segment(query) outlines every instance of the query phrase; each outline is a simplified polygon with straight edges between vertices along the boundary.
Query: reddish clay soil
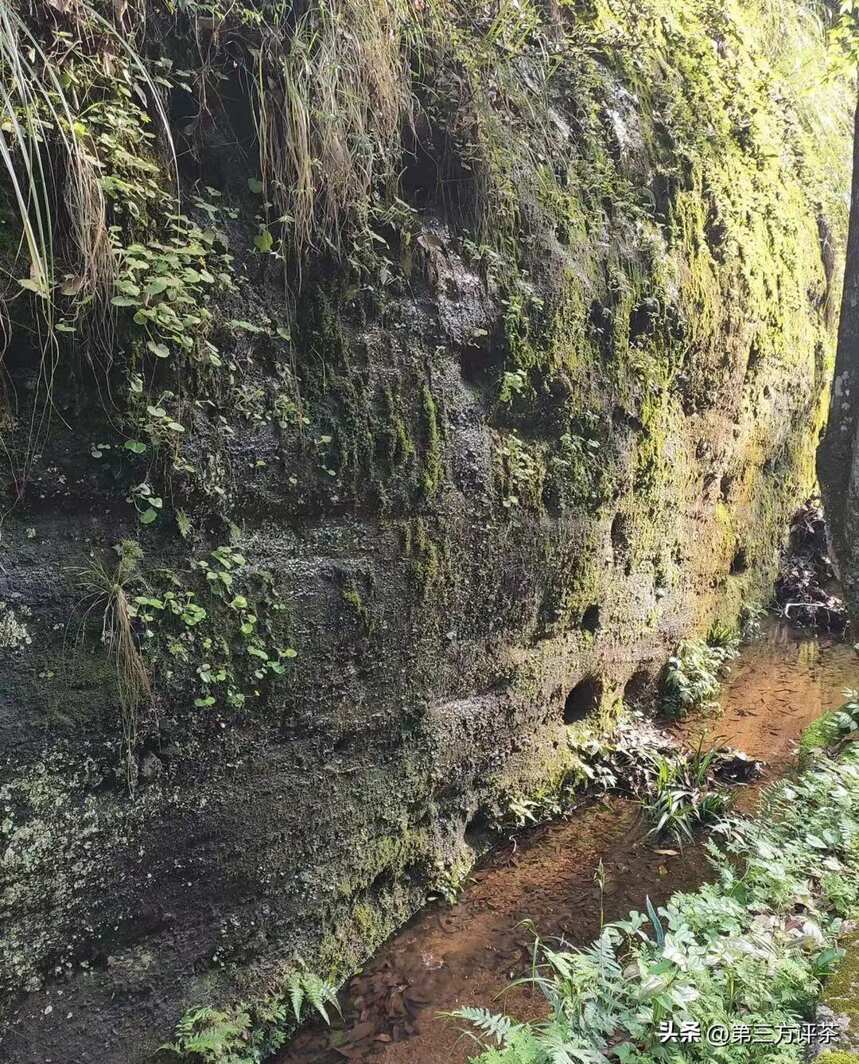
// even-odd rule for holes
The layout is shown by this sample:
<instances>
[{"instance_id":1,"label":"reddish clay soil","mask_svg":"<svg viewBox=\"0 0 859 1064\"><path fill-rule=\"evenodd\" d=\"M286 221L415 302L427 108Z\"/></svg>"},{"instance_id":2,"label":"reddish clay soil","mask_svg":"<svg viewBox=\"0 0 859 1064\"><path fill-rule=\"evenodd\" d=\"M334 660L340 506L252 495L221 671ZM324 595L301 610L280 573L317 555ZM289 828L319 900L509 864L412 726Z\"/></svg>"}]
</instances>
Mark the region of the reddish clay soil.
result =
<instances>
[{"instance_id":1,"label":"reddish clay soil","mask_svg":"<svg viewBox=\"0 0 859 1064\"><path fill-rule=\"evenodd\" d=\"M694 888L710 874L700 846L677 847L649 840L636 803L612 798L584 803L565 820L534 829L496 849L475 869L456 905L432 904L395 935L347 986L342 995L344 1020L331 1029L312 1025L299 1034L273 1064L336 1064L345 1061L371 1061L375 1064L465 1064L477 1048L458 1022L439 1014L466 1005L482 1005L526 1019L546 1013L542 996L526 985L507 990L512 981L529 973L535 931L543 939L562 937L574 945L585 945L599 932L601 897L593 876L601 859L605 870L604 915L608 921L642 906L646 895L657 905L675 891ZM671 730L684 741L729 744L768 764L763 783L791 769L796 740L804 727L822 712L843 702L843 688L859 686L859 660L850 646L800 636L775 623L737 659L723 693L721 715L685 722ZM760 785L745 788L738 805L752 808Z\"/></svg>"}]
</instances>

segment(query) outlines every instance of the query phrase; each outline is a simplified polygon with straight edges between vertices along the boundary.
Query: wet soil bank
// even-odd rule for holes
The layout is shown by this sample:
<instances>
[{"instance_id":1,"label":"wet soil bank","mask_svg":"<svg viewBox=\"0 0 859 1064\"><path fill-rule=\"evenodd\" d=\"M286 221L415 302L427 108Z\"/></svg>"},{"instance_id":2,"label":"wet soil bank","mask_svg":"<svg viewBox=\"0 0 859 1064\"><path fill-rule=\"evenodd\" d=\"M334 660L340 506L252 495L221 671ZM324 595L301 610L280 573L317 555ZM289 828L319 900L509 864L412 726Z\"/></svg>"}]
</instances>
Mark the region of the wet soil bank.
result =
<instances>
[{"instance_id":1,"label":"wet soil bank","mask_svg":"<svg viewBox=\"0 0 859 1064\"><path fill-rule=\"evenodd\" d=\"M361 973L352 979L342 995L344 1020L332 1030L314 1026L300 1033L274 1064L336 1064L345 1060L392 1064L465 1064L475 1044L440 1012L468 1004L502 1008L523 1019L543 1013L543 998L526 987L505 991L511 981L529 971L534 930L544 939L563 935L570 943L586 945L599 931L601 896L593 876L601 859L606 874L602 905L607 920L642 906L646 894L660 904L674 891L695 888L710 872L700 846L677 848L649 840L637 804L617 798L585 801L565 820L528 831L491 852L470 877L459 901L451 907L439 902L423 911L381 949ZM670 728L678 738L695 743L703 731L706 741L731 745L768 764L763 780L738 795L739 809L752 809L761 785L776 779L792 766L797 738L810 721L843 701L843 688L859 685L859 660L850 645L800 634L780 623L768 623L760 639L747 646L736 661L723 691L721 715L690 720Z\"/></svg>"}]
</instances>

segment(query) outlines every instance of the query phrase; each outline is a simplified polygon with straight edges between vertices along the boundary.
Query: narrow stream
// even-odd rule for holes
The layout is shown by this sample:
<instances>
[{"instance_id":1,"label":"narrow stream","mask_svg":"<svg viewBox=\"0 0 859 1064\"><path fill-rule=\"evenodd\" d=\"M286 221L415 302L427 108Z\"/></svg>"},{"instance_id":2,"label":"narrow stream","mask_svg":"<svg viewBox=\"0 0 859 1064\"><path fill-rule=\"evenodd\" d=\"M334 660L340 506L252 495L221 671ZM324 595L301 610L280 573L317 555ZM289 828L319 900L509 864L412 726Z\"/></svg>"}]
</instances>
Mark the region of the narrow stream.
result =
<instances>
[{"instance_id":1,"label":"narrow stream","mask_svg":"<svg viewBox=\"0 0 859 1064\"><path fill-rule=\"evenodd\" d=\"M586 802L570 818L534 829L492 851L470 876L460 900L451 907L437 902L424 910L388 942L348 985L342 997L345 1021L332 1031L317 1025L300 1032L274 1064L334 1064L345 1060L392 1064L464 1064L477 1048L456 1023L438 1013L465 1005L480 1005L507 1011L524 1020L544 1013L543 997L525 986L504 993L511 980L528 973L534 933L522 921L530 921L541 938L561 936L577 946L587 944L600 930L600 893L593 876L601 859L605 870L604 917L611 921L642 905L646 894L658 905L676 890L695 888L711 871L699 846L687 846L681 853L672 845L647 840L637 804L614 797ZM723 689L721 715L690 720L673 729L678 736L692 742L704 731L706 741L735 746L768 765L763 784L782 776L793 763L796 739L808 723L843 701L843 688L859 686L859 658L849 645L798 634L782 624L770 622L760 638L742 650ZM760 785L746 788L738 796L738 807L753 809Z\"/></svg>"}]
</instances>

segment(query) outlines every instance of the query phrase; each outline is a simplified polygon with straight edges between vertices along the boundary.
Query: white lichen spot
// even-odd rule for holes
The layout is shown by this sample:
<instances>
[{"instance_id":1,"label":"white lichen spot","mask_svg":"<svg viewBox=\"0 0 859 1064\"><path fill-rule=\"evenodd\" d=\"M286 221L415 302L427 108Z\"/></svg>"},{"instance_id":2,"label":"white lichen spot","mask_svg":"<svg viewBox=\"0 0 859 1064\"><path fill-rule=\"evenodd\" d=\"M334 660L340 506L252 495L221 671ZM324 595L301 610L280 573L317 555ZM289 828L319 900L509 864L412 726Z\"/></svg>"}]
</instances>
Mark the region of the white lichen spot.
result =
<instances>
[{"instance_id":1,"label":"white lichen spot","mask_svg":"<svg viewBox=\"0 0 859 1064\"><path fill-rule=\"evenodd\" d=\"M31 644L32 640L25 624L16 615L14 610L5 602L0 602L0 648L7 649L17 649ZM21 607L19 611L21 617L29 618L30 614L28 607Z\"/></svg>"}]
</instances>

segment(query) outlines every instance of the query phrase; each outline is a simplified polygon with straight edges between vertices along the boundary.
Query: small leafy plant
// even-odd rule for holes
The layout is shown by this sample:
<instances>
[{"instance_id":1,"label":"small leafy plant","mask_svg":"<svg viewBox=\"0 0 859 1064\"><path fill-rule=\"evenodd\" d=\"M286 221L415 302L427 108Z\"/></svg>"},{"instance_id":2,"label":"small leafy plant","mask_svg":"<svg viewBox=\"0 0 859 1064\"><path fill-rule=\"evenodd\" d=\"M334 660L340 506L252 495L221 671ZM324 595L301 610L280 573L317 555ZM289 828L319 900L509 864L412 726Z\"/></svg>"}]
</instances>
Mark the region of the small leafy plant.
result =
<instances>
[{"instance_id":1,"label":"small leafy plant","mask_svg":"<svg viewBox=\"0 0 859 1064\"><path fill-rule=\"evenodd\" d=\"M248 700L259 698L265 684L284 676L297 650L277 643L271 617L285 608L273 594L270 574L253 569L244 555L230 545L223 545L192 562L190 575L161 574L161 585L134 596L130 608L143 627L144 647L161 677L167 681L193 675L197 691L194 705L202 710L220 704L235 710L242 709Z\"/></svg>"},{"instance_id":2,"label":"small leafy plant","mask_svg":"<svg viewBox=\"0 0 859 1064\"><path fill-rule=\"evenodd\" d=\"M800 739L800 748L803 753L826 749L851 735L859 729L859 691L852 689L844 689L845 702L840 708L824 714L807 728Z\"/></svg>"},{"instance_id":3,"label":"small leafy plant","mask_svg":"<svg viewBox=\"0 0 859 1064\"><path fill-rule=\"evenodd\" d=\"M738 638L721 627L712 629L708 640L688 640L681 643L676 654L669 659L664 683L663 708L668 716L681 717L695 709L714 706L729 662L738 655Z\"/></svg>"},{"instance_id":4,"label":"small leafy plant","mask_svg":"<svg viewBox=\"0 0 859 1064\"><path fill-rule=\"evenodd\" d=\"M534 449L514 431L504 436L499 444L498 453L501 468L502 494L502 505L508 510L533 504L539 496L543 475L541 466Z\"/></svg>"},{"instance_id":5,"label":"small leafy plant","mask_svg":"<svg viewBox=\"0 0 859 1064\"><path fill-rule=\"evenodd\" d=\"M651 757L653 773L647 795L641 802L652 825L649 834L654 836L669 835L678 843L692 839L696 828L717 819L726 812L730 802L729 793L724 788L712 785L712 775L717 755L715 750L704 751L700 745L693 753L673 756L658 754Z\"/></svg>"}]
</instances>

